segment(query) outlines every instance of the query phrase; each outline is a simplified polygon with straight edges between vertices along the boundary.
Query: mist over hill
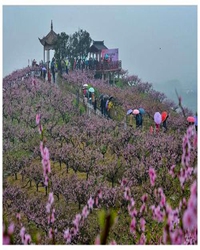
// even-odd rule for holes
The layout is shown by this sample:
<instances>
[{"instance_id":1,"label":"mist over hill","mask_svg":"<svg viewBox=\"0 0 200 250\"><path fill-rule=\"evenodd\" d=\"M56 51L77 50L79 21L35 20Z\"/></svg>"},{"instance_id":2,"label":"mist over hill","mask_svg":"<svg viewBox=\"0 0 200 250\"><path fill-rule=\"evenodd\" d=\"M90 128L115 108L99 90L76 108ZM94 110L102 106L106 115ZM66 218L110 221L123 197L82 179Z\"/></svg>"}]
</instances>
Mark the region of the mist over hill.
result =
<instances>
[{"instance_id":1,"label":"mist over hill","mask_svg":"<svg viewBox=\"0 0 200 250\"><path fill-rule=\"evenodd\" d=\"M165 81L166 82L153 83L153 88L158 91L163 92L167 97L167 98L172 100L176 103L178 103L178 102L175 90L176 89L178 93L182 98L182 103L184 107L186 107L195 113L197 110L197 85L195 79L191 80L187 85L176 79L171 79L173 80Z\"/></svg>"}]
</instances>

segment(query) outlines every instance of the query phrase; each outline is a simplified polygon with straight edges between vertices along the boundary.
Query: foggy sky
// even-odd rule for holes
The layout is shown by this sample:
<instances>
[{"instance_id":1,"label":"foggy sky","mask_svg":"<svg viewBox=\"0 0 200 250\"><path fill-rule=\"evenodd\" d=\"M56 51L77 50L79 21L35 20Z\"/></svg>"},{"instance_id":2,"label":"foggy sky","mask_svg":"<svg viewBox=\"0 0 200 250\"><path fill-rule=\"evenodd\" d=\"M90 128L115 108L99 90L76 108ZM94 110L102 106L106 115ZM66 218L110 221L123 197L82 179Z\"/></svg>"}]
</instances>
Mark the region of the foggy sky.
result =
<instances>
[{"instance_id":1,"label":"foggy sky","mask_svg":"<svg viewBox=\"0 0 200 250\"><path fill-rule=\"evenodd\" d=\"M38 39L46 35L50 30L50 24L53 19L53 28L56 33L65 32L70 35L80 28L89 32L92 40L104 40L104 44L109 48L119 48L119 58L122 62L122 68L128 70L130 74L138 75L144 81L155 83L165 82L173 80L177 80L186 85L192 82L197 84L197 6L114 6L46 6L7 6L3 5L3 77L16 69L19 69L28 65L28 59L39 61L43 59L43 48ZM51 58L53 55L53 51L51 51Z\"/></svg>"}]
</instances>

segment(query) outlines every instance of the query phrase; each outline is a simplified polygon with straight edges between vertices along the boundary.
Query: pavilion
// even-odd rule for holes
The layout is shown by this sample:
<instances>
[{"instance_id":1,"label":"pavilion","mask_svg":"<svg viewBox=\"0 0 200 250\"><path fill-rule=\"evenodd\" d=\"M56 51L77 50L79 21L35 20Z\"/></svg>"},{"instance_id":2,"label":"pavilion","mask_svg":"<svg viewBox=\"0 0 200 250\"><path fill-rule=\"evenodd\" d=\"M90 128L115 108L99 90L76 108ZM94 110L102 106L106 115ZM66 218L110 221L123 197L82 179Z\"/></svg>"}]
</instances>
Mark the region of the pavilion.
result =
<instances>
[{"instance_id":1,"label":"pavilion","mask_svg":"<svg viewBox=\"0 0 200 250\"><path fill-rule=\"evenodd\" d=\"M45 50L47 53L47 62L51 61L50 60L50 50L54 50L54 46L56 43L58 35L53 31L53 23L51 19L51 29L49 33L44 37L42 39L38 38L40 42L43 46L43 61L45 64Z\"/></svg>"},{"instance_id":2,"label":"pavilion","mask_svg":"<svg viewBox=\"0 0 200 250\"><path fill-rule=\"evenodd\" d=\"M109 49L104 45L104 41L93 41L93 43L91 47L89 49L89 59L91 56L94 60L94 58L98 61L100 61L102 56L101 51L102 53L102 49Z\"/></svg>"}]
</instances>

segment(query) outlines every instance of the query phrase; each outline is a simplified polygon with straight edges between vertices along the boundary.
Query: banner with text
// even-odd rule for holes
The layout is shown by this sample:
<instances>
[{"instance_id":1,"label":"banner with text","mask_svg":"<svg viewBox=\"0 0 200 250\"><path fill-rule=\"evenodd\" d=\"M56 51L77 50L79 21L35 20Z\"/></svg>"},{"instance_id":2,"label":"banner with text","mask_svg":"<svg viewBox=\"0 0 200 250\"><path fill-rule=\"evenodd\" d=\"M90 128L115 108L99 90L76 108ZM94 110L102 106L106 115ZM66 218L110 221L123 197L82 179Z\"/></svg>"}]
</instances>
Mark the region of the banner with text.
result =
<instances>
[{"instance_id":1,"label":"banner with text","mask_svg":"<svg viewBox=\"0 0 200 250\"><path fill-rule=\"evenodd\" d=\"M116 49L103 49L102 52L102 58L110 61L118 61L118 48Z\"/></svg>"}]
</instances>

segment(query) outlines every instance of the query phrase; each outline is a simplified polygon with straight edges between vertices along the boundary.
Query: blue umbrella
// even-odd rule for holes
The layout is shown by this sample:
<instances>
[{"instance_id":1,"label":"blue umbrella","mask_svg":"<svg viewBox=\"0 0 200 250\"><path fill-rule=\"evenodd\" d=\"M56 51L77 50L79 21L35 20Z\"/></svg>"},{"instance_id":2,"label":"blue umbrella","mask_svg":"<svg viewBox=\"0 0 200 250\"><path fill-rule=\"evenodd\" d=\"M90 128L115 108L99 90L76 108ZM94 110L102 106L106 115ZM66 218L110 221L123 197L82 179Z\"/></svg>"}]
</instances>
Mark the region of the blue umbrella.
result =
<instances>
[{"instance_id":1,"label":"blue umbrella","mask_svg":"<svg viewBox=\"0 0 200 250\"><path fill-rule=\"evenodd\" d=\"M95 91L93 87L90 87L88 90L89 92L94 93Z\"/></svg>"},{"instance_id":2,"label":"blue umbrella","mask_svg":"<svg viewBox=\"0 0 200 250\"><path fill-rule=\"evenodd\" d=\"M140 115L141 114L145 114L145 110L143 108L139 108Z\"/></svg>"},{"instance_id":3,"label":"blue umbrella","mask_svg":"<svg viewBox=\"0 0 200 250\"><path fill-rule=\"evenodd\" d=\"M195 126L199 125L198 124L197 116L194 116L195 122Z\"/></svg>"},{"instance_id":4,"label":"blue umbrella","mask_svg":"<svg viewBox=\"0 0 200 250\"><path fill-rule=\"evenodd\" d=\"M131 109L130 108L127 112L127 115L130 115L131 114L133 110Z\"/></svg>"}]
</instances>

